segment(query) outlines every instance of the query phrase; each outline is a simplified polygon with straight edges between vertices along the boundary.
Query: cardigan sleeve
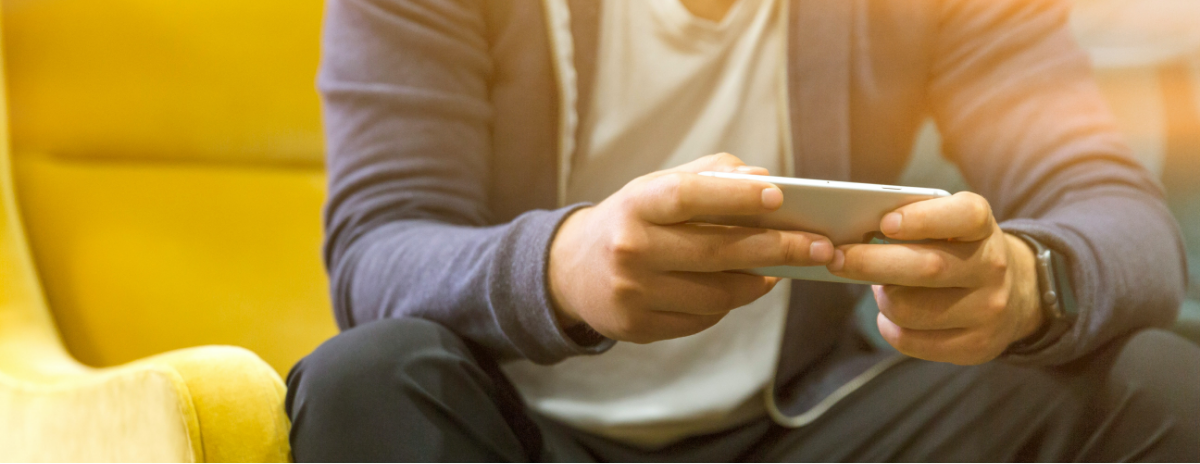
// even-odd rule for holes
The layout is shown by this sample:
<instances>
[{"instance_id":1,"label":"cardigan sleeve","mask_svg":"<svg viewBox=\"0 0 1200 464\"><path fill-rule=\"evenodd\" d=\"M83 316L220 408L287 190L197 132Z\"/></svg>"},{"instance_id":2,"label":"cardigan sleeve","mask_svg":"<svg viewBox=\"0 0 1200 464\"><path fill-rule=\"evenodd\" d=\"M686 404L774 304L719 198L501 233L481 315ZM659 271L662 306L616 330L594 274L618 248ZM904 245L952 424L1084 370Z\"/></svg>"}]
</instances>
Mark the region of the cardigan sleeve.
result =
<instances>
[{"instance_id":1,"label":"cardigan sleeve","mask_svg":"<svg viewBox=\"0 0 1200 464\"><path fill-rule=\"evenodd\" d=\"M436 321L500 359L525 358L538 363L553 363L571 355L601 352L613 342L584 347L573 342L556 324L546 279L549 245L561 221L579 206L529 211L506 223L494 224L488 205L492 110L488 95L492 68L482 2L414 0L331 0L327 2L318 84L326 129L329 194L325 211L325 257L336 318L342 330L383 318L412 317Z\"/></svg>"},{"instance_id":2,"label":"cardigan sleeve","mask_svg":"<svg viewBox=\"0 0 1200 464\"><path fill-rule=\"evenodd\" d=\"M1067 28L1069 5L1058 1L961 0L944 2L929 87L932 113L943 135L945 156L957 163L971 187L989 200L1003 231L1027 233L1065 256L1080 315L1072 328L1060 340L1035 353L1008 356L1009 362L1051 366L1075 360L1117 337L1148 326L1168 326L1175 320L1185 287L1186 261L1179 229L1164 203L1162 189L1153 176L1135 161L1119 133L1092 77L1088 58L1074 42Z\"/></svg>"}]
</instances>

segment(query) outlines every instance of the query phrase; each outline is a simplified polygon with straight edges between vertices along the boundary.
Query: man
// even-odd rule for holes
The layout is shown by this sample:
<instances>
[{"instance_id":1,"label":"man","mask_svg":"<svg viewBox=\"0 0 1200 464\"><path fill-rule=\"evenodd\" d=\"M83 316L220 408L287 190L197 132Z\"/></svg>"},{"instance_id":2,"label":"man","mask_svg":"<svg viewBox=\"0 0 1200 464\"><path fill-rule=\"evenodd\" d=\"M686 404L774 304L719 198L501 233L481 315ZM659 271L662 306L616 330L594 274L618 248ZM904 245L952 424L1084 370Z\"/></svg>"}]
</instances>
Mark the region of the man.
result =
<instances>
[{"instance_id":1,"label":"man","mask_svg":"<svg viewBox=\"0 0 1200 464\"><path fill-rule=\"evenodd\" d=\"M297 365L288 381L296 460L1178 460L1195 459L1200 400L1194 388L1200 361L1197 348L1166 332L1137 330L1171 323L1181 298L1184 267L1178 232L1151 177L1132 160L1091 83L1086 60L1065 31L1066 6L1056 2L973 0L927 1L633 0L457 1L335 0L328 4L321 76L330 149L326 255L340 334ZM909 205L883 217L880 230L890 237L934 243L833 246L826 238L803 232L696 226L689 219L712 214L761 214L781 207L781 192L771 184L697 176L707 169L883 183L897 178L920 120L932 114L974 192ZM887 284L873 287L882 336L904 356L871 349L848 319L861 286L775 279L735 271L769 265L825 265L837 275ZM1035 252L1061 255L1055 266Z\"/></svg>"}]
</instances>

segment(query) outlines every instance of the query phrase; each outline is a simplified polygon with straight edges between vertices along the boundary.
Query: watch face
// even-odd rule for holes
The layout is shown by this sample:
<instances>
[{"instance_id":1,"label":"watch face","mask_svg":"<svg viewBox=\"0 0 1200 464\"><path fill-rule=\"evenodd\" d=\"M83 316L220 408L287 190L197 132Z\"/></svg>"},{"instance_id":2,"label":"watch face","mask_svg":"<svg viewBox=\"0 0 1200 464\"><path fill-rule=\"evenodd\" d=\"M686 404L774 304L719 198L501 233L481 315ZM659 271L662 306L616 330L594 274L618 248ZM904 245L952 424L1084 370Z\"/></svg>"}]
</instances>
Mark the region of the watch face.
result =
<instances>
[{"instance_id":1,"label":"watch face","mask_svg":"<svg viewBox=\"0 0 1200 464\"><path fill-rule=\"evenodd\" d=\"M1036 263L1038 284L1042 297L1042 306L1048 317L1052 319L1058 319L1061 315L1056 282L1054 274L1051 250L1045 248L1039 243Z\"/></svg>"},{"instance_id":2,"label":"watch face","mask_svg":"<svg viewBox=\"0 0 1200 464\"><path fill-rule=\"evenodd\" d=\"M1054 320L1063 318L1065 314L1074 312L1074 301L1066 271L1067 267L1061 256L1035 239L1023 234L1017 234L1035 250L1035 263L1042 308L1049 319Z\"/></svg>"},{"instance_id":3,"label":"watch face","mask_svg":"<svg viewBox=\"0 0 1200 464\"><path fill-rule=\"evenodd\" d=\"M1077 303L1073 291L1074 286L1071 281L1070 269L1064 256L1051 250L1051 274L1056 287L1059 303L1059 311L1065 315L1074 315L1078 313Z\"/></svg>"}]
</instances>

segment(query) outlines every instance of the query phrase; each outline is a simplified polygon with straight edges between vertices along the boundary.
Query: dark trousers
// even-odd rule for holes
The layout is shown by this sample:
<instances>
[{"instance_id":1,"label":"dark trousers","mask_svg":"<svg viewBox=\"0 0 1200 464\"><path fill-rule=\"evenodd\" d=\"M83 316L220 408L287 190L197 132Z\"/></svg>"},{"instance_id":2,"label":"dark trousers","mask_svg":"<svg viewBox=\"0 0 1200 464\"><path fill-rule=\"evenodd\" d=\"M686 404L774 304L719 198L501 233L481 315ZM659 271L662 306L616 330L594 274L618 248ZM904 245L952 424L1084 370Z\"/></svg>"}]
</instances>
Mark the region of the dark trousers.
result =
<instances>
[{"instance_id":1,"label":"dark trousers","mask_svg":"<svg viewBox=\"0 0 1200 464\"><path fill-rule=\"evenodd\" d=\"M844 399L812 424L796 429L781 427L766 417L717 433L693 437L658 450L643 450L579 431L528 410L494 363L444 327L428 321L407 319L376 322L339 334L296 365L288 379L287 410L293 422L291 441L296 461L1127 461L1200 461L1200 348L1170 333L1154 330L1126 337L1071 365L1048 369L1017 367L998 362L969 367L913 360L903 362Z\"/></svg>"}]
</instances>

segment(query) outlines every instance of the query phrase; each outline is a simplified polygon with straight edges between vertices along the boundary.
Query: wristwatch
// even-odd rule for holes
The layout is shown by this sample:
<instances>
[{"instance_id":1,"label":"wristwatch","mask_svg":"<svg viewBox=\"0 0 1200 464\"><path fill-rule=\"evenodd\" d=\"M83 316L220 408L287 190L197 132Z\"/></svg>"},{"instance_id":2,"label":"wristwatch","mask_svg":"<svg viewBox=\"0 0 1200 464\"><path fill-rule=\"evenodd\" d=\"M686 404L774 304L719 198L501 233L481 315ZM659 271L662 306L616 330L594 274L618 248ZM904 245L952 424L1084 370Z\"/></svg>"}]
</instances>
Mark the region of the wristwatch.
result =
<instances>
[{"instance_id":1,"label":"wristwatch","mask_svg":"<svg viewBox=\"0 0 1200 464\"><path fill-rule=\"evenodd\" d=\"M1027 243L1034 251L1040 306L1046 321L1039 330L1029 336L1011 344L1005 354L1028 354L1036 352L1052 344L1070 329L1076 318L1078 313L1065 261L1061 255L1027 234L1015 233L1013 235Z\"/></svg>"}]
</instances>

